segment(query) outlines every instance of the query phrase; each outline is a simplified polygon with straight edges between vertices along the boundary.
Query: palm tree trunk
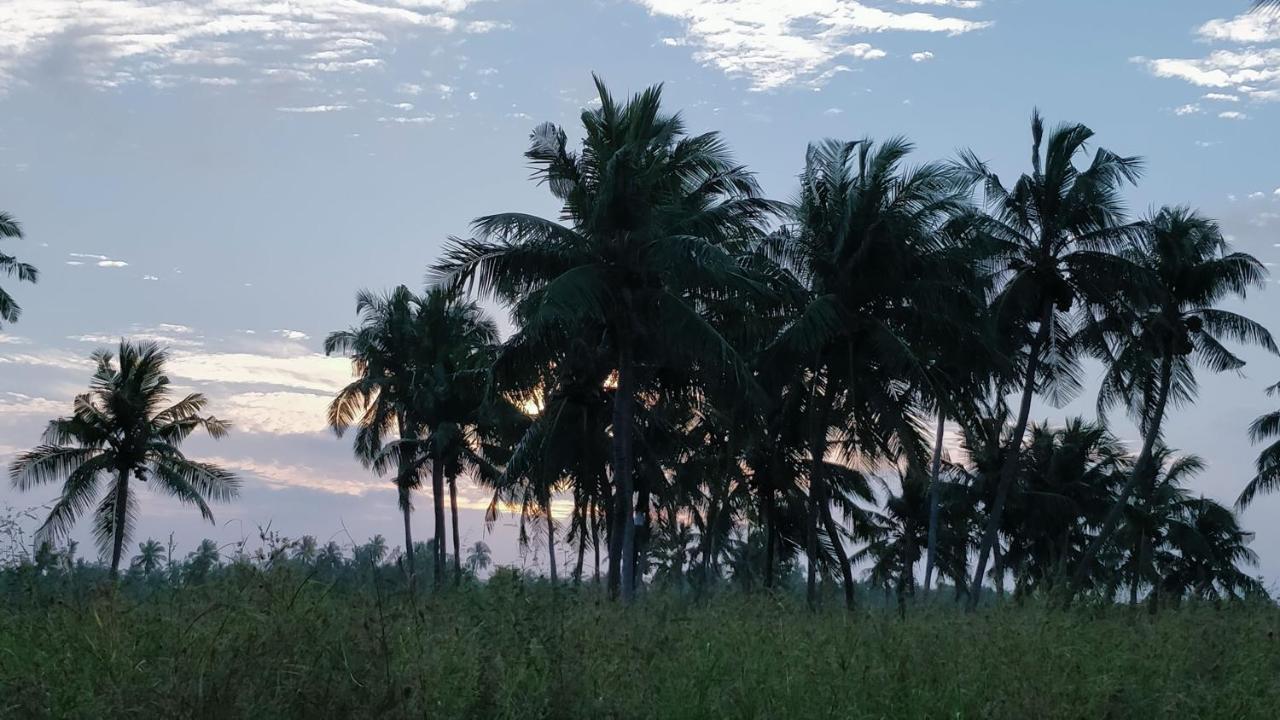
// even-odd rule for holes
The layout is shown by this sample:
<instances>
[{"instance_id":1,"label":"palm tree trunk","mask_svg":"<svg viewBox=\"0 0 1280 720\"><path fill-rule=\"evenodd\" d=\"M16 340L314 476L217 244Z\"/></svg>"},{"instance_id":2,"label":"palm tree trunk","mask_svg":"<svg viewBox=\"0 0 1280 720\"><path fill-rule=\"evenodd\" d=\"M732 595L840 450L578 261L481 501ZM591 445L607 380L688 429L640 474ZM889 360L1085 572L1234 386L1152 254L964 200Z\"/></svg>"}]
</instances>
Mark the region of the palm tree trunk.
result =
<instances>
[{"instance_id":1,"label":"palm tree trunk","mask_svg":"<svg viewBox=\"0 0 1280 720\"><path fill-rule=\"evenodd\" d=\"M1068 589L1065 604L1070 604L1092 570L1094 560L1104 545L1109 541L1121 518L1130 498L1140 483L1146 482L1154 473L1153 460L1154 446L1160 434L1160 430L1168 399L1172 378L1172 357L1166 352L1161 362L1160 375L1156 401L1146 432L1142 448L1131 475L1112 505L1098 533L1088 546L1076 569Z\"/></svg>"},{"instance_id":2,"label":"palm tree trunk","mask_svg":"<svg viewBox=\"0 0 1280 720\"><path fill-rule=\"evenodd\" d=\"M396 418L402 443L397 462L398 467L397 482L399 504L403 517L405 540L405 558L410 588L414 588L416 584L416 566L411 528L410 469L413 460L406 454L404 443L414 440L413 427L405 413L399 413Z\"/></svg>"},{"instance_id":3,"label":"palm tree trunk","mask_svg":"<svg viewBox=\"0 0 1280 720\"><path fill-rule=\"evenodd\" d=\"M460 536L458 516L456 478L450 477L448 481L450 500L452 543L454 555L454 575L453 580L455 585L460 584L461 578Z\"/></svg>"},{"instance_id":4,"label":"palm tree trunk","mask_svg":"<svg viewBox=\"0 0 1280 720\"><path fill-rule=\"evenodd\" d=\"M555 541L555 532L554 521L551 509L551 503L549 495L544 498L543 504L546 520L546 525L550 574L551 585L555 586L558 583Z\"/></svg>"},{"instance_id":5,"label":"palm tree trunk","mask_svg":"<svg viewBox=\"0 0 1280 720\"><path fill-rule=\"evenodd\" d=\"M1030 408L1037 384L1036 377L1039 369L1041 352L1048 339L1052 320L1053 303L1046 303L1042 309L1039 328L1031 344L1018 417L1006 453L994 502L990 512L980 548L966 609L970 611L974 610L980 600L984 577L992 548L996 542L1006 500L1016 476L1025 432L1029 418Z\"/></svg>"},{"instance_id":6,"label":"palm tree trunk","mask_svg":"<svg viewBox=\"0 0 1280 720\"><path fill-rule=\"evenodd\" d=\"M405 542L405 551L406 569L408 576L410 588L414 588L416 575L411 524L411 508L408 487L400 486L399 491L399 503L403 518Z\"/></svg>"},{"instance_id":7,"label":"palm tree trunk","mask_svg":"<svg viewBox=\"0 0 1280 720\"><path fill-rule=\"evenodd\" d=\"M118 577L118 570L122 554L127 523L128 491L128 481L129 473L128 469L123 469L118 472L118 478L115 490L115 504L112 530L113 538L113 546L111 570L110 576L114 579Z\"/></svg>"},{"instance_id":8,"label":"palm tree trunk","mask_svg":"<svg viewBox=\"0 0 1280 720\"><path fill-rule=\"evenodd\" d=\"M807 602L811 610L817 609L818 601L816 575L818 556L818 525L822 514L821 509L826 500L823 466L827 444L827 410L830 406L830 389L820 396L819 387L824 369L820 364L814 373L810 404L811 424L810 448L809 505L807 509L806 536L807 573L806 594ZM838 544L837 538L833 537L833 545Z\"/></svg>"},{"instance_id":9,"label":"palm tree trunk","mask_svg":"<svg viewBox=\"0 0 1280 720\"><path fill-rule=\"evenodd\" d=\"M1134 544L1130 570L1131 574L1130 583L1130 594L1129 602L1131 607L1136 607L1138 603L1139 575L1141 544L1141 536L1139 535L1135 540Z\"/></svg>"},{"instance_id":10,"label":"palm tree trunk","mask_svg":"<svg viewBox=\"0 0 1280 720\"><path fill-rule=\"evenodd\" d=\"M445 544L444 529L445 521L443 497L444 493L443 460L437 456L440 452L436 452L437 457L432 458L432 479L434 514L435 521L434 534L435 549L434 556L434 573L435 587L443 587L445 571Z\"/></svg>"},{"instance_id":11,"label":"palm tree trunk","mask_svg":"<svg viewBox=\"0 0 1280 720\"><path fill-rule=\"evenodd\" d=\"M599 520L594 502L590 506L590 515L594 561L593 565L594 571L594 584L598 586L600 582L600 552L599 529Z\"/></svg>"},{"instance_id":12,"label":"palm tree trunk","mask_svg":"<svg viewBox=\"0 0 1280 720\"><path fill-rule=\"evenodd\" d=\"M763 506L766 536L766 548L764 569L763 586L769 590L773 587L775 545L776 541L776 522L773 505L774 501L772 488L762 490L764 508Z\"/></svg>"},{"instance_id":13,"label":"palm tree trunk","mask_svg":"<svg viewBox=\"0 0 1280 720\"><path fill-rule=\"evenodd\" d=\"M575 586L580 585L582 580L586 547L587 533L586 518L584 513L579 525L577 554L573 576Z\"/></svg>"},{"instance_id":14,"label":"palm tree trunk","mask_svg":"<svg viewBox=\"0 0 1280 720\"><path fill-rule=\"evenodd\" d=\"M940 410L938 416L931 470L928 516L927 548L924 590L926 597L932 588L932 581L936 560L940 512L940 472L945 426L945 414Z\"/></svg>"},{"instance_id":15,"label":"palm tree trunk","mask_svg":"<svg viewBox=\"0 0 1280 720\"><path fill-rule=\"evenodd\" d=\"M633 519L633 446L634 362L631 344L632 338L624 334L617 339L619 344L618 383L615 392L612 423L613 433L613 457L614 481L618 489L617 509L621 535L616 542L621 562L618 571L620 577L620 595L623 602L629 605L635 598L635 523Z\"/></svg>"}]
</instances>

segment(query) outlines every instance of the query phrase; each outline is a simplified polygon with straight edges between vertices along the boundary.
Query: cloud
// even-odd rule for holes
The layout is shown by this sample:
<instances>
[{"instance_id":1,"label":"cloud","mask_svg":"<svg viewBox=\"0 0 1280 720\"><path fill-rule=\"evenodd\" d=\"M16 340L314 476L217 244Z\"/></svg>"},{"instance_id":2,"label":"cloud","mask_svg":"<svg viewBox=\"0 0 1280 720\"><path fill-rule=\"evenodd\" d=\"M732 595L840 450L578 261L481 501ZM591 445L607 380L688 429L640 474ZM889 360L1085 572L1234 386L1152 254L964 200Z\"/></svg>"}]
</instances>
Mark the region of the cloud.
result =
<instances>
[{"instance_id":1,"label":"cloud","mask_svg":"<svg viewBox=\"0 0 1280 720\"><path fill-rule=\"evenodd\" d=\"M921 52L916 52L911 54L911 59L915 62L925 62L934 59L934 54L930 51L923 51Z\"/></svg>"},{"instance_id":2,"label":"cloud","mask_svg":"<svg viewBox=\"0 0 1280 720\"><path fill-rule=\"evenodd\" d=\"M341 111L349 108L349 106L344 104L336 104L332 105L323 104L319 105L291 107L277 107L276 110L280 112L309 114L312 113L325 113Z\"/></svg>"},{"instance_id":3,"label":"cloud","mask_svg":"<svg viewBox=\"0 0 1280 720\"><path fill-rule=\"evenodd\" d=\"M1193 114L1198 114L1202 112L1202 107L1198 104L1187 104L1176 108L1173 111L1175 115L1182 116Z\"/></svg>"},{"instance_id":4,"label":"cloud","mask_svg":"<svg viewBox=\"0 0 1280 720\"><path fill-rule=\"evenodd\" d=\"M418 116L404 116L378 117L377 121L382 123L401 124L428 124L434 122L436 118L431 113Z\"/></svg>"},{"instance_id":5,"label":"cloud","mask_svg":"<svg viewBox=\"0 0 1280 720\"><path fill-rule=\"evenodd\" d=\"M335 393L351 381L351 365L348 359L327 357L320 354L277 356L253 353L222 352L218 353L182 352L173 354L170 363L170 375L187 381L287 388L297 391L310 391L322 393Z\"/></svg>"},{"instance_id":6,"label":"cloud","mask_svg":"<svg viewBox=\"0 0 1280 720\"><path fill-rule=\"evenodd\" d=\"M50 419L70 414L71 404L69 400L55 400L46 398L34 397L19 393L9 392L2 392L0 396L0 417L18 415L34 415Z\"/></svg>"},{"instance_id":7,"label":"cloud","mask_svg":"<svg viewBox=\"0 0 1280 720\"><path fill-rule=\"evenodd\" d=\"M158 276L148 274L141 277L145 281L158 281Z\"/></svg>"},{"instance_id":8,"label":"cloud","mask_svg":"<svg viewBox=\"0 0 1280 720\"><path fill-rule=\"evenodd\" d=\"M940 16L926 12L895 12L872 7L852 0L794 0L784 3L771 0L636 0L654 15L678 19L684 26L687 34L679 40L696 48L693 59L729 74L749 78L753 90L768 90L807 80L846 57L872 60L884 56L884 51L863 42L850 42L855 38L881 32L924 32L957 35L988 27L990 22Z\"/></svg>"},{"instance_id":9,"label":"cloud","mask_svg":"<svg viewBox=\"0 0 1280 720\"><path fill-rule=\"evenodd\" d=\"M510 23L491 21L471 21L466 24L465 31L469 33L478 34L487 33L496 30L511 29Z\"/></svg>"},{"instance_id":10,"label":"cloud","mask_svg":"<svg viewBox=\"0 0 1280 720\"><path fill-rule=\"evenodd\" d=\"M1131 58L1157 77L1179 79L1198 87L1230 89L1235 92L1208 93L1204 98L1235 103L1242 95L1256 101L1280 101L1280 48L1266 45L1280 40L1280 13L1249 12L1230 19L1212 19L1195 30L1201 42L1213 44L1234 43L1234 48L1218 48L1201 57Z\"/></svg>"},{"instance_id":11,"label":"cloud","mask_svg":"<svg viewBox=\"0 0 1280 720\"><path fill-rule=\"evenodd\" d=\"M952 7L960 9L975 9L981 7L982 3L981 0L898 0L899 3L911 5L926 6L937 6Z\"/></svg>"},{"instance_id":12,"label":"cloud","mask_svg":"<svg viewBox=\"0 0 1280 720\"><path fill-rule=\"evenodd\" d=\"M274 461L260 461L249 458L207 457L204 461L213 463L245 476L256 478L273 487L280 488L302 488L343 495L360 495L387 486L388 481L363 470L353 462L350 473L335 474L328 470L300 464L291 464Z\"/></svg>"},{"instance_id":13,"label":"cloud","mask_svg":"<svg viewBox=\"0 0 1280 720\"><path fill-rule=\"evenodd\" d=\"M1248 119L1248 115L1244 113L1235 111L1227 111L1218 113L1218 117L1223 119L1240 120Z\"/></svg>"},{"instance_id":14,"label":"cloud","mask_svg":"<svg viewBox=\"0 0 1280 720\"><path fill-rule=\"evenodd\" d=\"M327 411L333 395L284 391L267 392L245 392L217 398L212 411L219 417L231 421L237 431L278 435L314 434L328 431Z\"/></svg>"},{"instance_id":15,"label":"cloud","mask_svg":"<svg viewBox=\"0 0 1280 720\"><path fill-rule=\"evenodd\" d=\"M307 340L310 336L303 332L295 330L285 329L279 329L274 331L276 334L281 336L288 340Z\"/></svg>"},{"instance_id":16,"label":"cloud","mask_svg":"<svg viewBox=\"0 0 1280 720\"><path fill-rule=\"evenodd\" d=\"M396 86L395 90L397 93L411 95L418 95L422 93L424 89L422 85L414 83L401 83Z\"/></svg>"},{"instance_id":17,"label":"cloud","mask_svg":"<svg viewBox=\"0 0 1280 720\"><path fill-rule=\"evenodd\" d=\"M165 87L180 82L231 85L240 80L223 72L207 78L198 71L213 68L243 70L251 79L315 80L315 73L360 71L381 64L380 51L393 48L401 37L411 37L424 31L451 32L459 29L480 32L502 27L502 23L458 18L476 0L308 0L304 2L263 2L259 0L192 0L158 3L147 0L7 0L0 25L0 89L25 80L24 72L50 56L71 58L71 74L103 88L143 82Z\"/></svg>"},{"instance_id":18,"label":"cloud","mask_svg":"<svg viewBox=\"0 0 1280 720\"><path fill-rule=\"evenodd\" d=\"M105 255L73 252L68 254L69 257L77 258L77 260L66 261L65 264L72 266L81 266L85 264L85 260L93 260L98 267L109 268L119 268L128 266L128 262L112 259Z\"/></svg>"},{"instance_id":19,"label":"cloud","mask_svg":"<svg viewBox=\"0 0 1280 720\"><path fill-rule=\"evenodd\" d=\"M1212 41L1226 41L1243 44L1265 43L1280 40L1280 15L1266 12L1252 12L1229 19L1216 19L1208 21L1199 27L1196 33L1202 38Z\"/></svg>"},{"instance_id":20,"label":"cloud","mask_svg":"<svg viewBox=\"0 0 1280 720\"><path fill-rule=\"evenodd\" d=\"M844 112L841 108L832 107L822 111L827 115L838 115Z\"/></svg>"}]
</instances>

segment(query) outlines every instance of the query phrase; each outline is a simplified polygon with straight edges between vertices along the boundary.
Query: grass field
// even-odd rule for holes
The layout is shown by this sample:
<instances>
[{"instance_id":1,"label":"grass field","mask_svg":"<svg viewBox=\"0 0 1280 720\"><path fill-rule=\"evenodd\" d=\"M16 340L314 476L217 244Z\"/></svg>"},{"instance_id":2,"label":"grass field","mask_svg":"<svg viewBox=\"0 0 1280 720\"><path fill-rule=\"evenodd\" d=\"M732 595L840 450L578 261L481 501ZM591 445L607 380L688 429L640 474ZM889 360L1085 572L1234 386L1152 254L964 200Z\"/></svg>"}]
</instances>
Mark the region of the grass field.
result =
<instances>
[{"instance_id":1,"label":"grass field","mask_svg":"<svg viewBox=\"0 0 1280 720\"><path fill-rule=\"evenodd\" d=\"M945 607L911 608L905 619L884 610L806 612L792 597L726 594L700 601L653 592L628 609L600 600L593 589L553 588L517 577L412 599L402 590L324 584L298 573L249 571L197 587L141 586L116 591L104 586L9 594L0 610L0 717L188 717L691 718L1132 718L1136 717L1275 718L1280 708L1280 611L1267 607L1188 607L1155 616L1116 607L1055 612L1036 606L994 608L969 616Z\"/></svg>"}]
</instances>

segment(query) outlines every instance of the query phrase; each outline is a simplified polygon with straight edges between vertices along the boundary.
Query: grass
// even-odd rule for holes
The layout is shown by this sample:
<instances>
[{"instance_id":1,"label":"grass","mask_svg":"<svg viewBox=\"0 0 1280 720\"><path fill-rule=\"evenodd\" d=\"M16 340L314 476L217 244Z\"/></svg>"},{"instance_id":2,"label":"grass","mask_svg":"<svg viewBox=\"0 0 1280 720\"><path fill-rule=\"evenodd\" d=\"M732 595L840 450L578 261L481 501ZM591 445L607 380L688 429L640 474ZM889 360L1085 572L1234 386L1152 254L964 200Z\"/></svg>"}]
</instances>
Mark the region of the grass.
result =
<instances>
[{"instance_id":1,"label":"grass","mask_svg":"<svg viewBox=\"0 0 1280 720\"><path fill-rule=\"evenodd\" d=\"M699 602L654 591L629 610L601 600L591 589L571 590L506 576L488 585L417 597L382 585L330 585L291 571L233 573L202 586L62 589L56 593L11 593L0 606L0 717L326 718L331 717L550 718L1274 718L1280 705L1280 612L1273 607L1188 607L1150 616L1123 608L1084 608L1063 614L1035 606L1005 606L968 616L945 607L913 608L904 619L879 609L849 615L835 607L810 615L790 597L728 593Z\"/></svg>"}]
</instances>

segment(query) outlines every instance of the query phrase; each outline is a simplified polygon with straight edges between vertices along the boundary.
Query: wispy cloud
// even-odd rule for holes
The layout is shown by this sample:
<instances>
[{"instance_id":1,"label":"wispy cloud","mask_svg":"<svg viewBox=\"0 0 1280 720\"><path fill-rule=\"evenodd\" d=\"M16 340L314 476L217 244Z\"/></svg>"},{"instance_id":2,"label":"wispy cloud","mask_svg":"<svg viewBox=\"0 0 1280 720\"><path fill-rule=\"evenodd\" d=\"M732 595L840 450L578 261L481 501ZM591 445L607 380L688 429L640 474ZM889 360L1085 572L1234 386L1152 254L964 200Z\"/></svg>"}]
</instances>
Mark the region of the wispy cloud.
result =
<instances>
[{"instance_id":1,"label":"wispy cloud","mask_svg":"<svg viewBox=\"0 0 1280 720\"><path fill-rule=\"evenodd\" d=\"M289 113L302 113L306 114L315 113L323 113L336 112L348 109L350 106L343 104L322 104L320 105L285 107L276 107L277 111Z\"/></svg>"},{"instance_id":2,"label":"wispy cloud","mask_svg":"<svg viewBox=\"0 0 1280 720\"><path fill-rule=\"evenodd\" d=\"M1234 111L1227 111L1218 113L1218 117L1223 119L1240 120L1248 119L1249 116L1245 113Z\"/></svg>"},{"instance_id":3,"label":"wispy cloud","mask_svg":"<svg viewBox=\"0 0 1280 720\"><path fill-rule=\"evenodd\" d=\"M975 31L991 25L986 21L940 16L927 11L893 12L850 0L811 0L787 2L768 0L719 0L711 3L698 0L636 0L653 14L681 20L687 33L673 44L688 44L696 48L694 59L732 75L749 78L754 90L767 90L807 80L847 58L874 60L886 55L883 50L855 39L868 34L894 31L959 34Z\"/></svg>"},{"instance_id":4,"label":"wispy cloud","mask_svg":"<svg viewBox=\"0 0 1280 720\"><path fill-rule=\"evenodd\" d=\"M1131 58L1157 77L1179 79L1198 87L1232 91L1206 94L1205 99L1234 102L1244 97L1257 101L1280 101L1280 47L1267 46L1280 40L1280 13L1250 12L1228 19L1213 19L1196 28L1196 34L1201 42L1213 44L1231 44L1236 47L1215 49L1200 57Z\"/></svg>"},{"instance_id":5,"label":"wispy cloud","mask_svg":"<svg viewBox=\"0 0 1280 720\"><path fill-rule=\"evenodd\" d=\"M54 52L74 58L75 73L104 88L145 81L160 87L183 82L234 86L240 79L225 71L236 68L250 78L315 79L318 73L361 71L382 64L380 53L393 47L400 37L425 30L485 32L503 27L503 23L460 17L476 0L308 0L304 2L263 2L259 0L186 0L180 3L158 3L147 0L8 0L0 17L0 89L23 80L22 71Z\"/></svg>"}]
</instances>

